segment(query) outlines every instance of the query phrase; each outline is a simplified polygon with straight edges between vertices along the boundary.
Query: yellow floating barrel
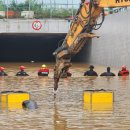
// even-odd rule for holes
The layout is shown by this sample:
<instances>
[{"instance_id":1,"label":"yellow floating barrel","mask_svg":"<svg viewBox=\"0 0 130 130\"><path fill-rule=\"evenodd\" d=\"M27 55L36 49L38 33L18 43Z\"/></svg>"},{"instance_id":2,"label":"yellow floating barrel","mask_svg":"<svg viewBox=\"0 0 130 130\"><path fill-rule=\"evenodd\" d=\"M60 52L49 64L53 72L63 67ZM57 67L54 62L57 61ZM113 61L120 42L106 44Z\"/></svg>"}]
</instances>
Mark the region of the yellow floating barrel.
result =
<instances>
[{"instance_id":1,"label":"yellow floating barrel","mask_svg":"<svg viewBox=\"0 0 130 130\"><path fill-rule=\"evenodd\" d=\"M0 99L1 109L21 109L22 108L22 104L25 100L29 100L30 98L30 94L26 92L18 91L17 92L11 91L13 92L9 91L4 91L6 92L1 92L0 95Z\"/></svg>"},{"instance_id":2,"label":"yellow floating barrel","mask_svg":"<svg viewBox=\"0 0 130 130\"><path fill-rule=\"evenodd\" d=\"M92 112L97 111L112 111L113 109L114 95L112 91L98 90L88 90L84 91L84 96L83 94L84 100L84 109L88 110L89 111L94 111Z\"/></svg>"}]
</instances>

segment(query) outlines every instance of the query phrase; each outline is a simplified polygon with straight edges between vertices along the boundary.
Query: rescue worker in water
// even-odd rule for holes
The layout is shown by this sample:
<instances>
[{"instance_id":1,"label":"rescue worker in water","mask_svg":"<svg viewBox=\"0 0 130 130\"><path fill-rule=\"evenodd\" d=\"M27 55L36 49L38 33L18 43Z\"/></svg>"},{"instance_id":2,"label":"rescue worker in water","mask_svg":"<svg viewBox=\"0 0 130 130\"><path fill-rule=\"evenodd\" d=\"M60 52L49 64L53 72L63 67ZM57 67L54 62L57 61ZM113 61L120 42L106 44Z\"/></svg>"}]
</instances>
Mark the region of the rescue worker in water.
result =
<instances>
[{"instance_id":1,"label":"rescue worker in water","mask_svg":"<svg viewBox=\"0 0 130 130\"><path fill-rule=\"evenodd\" d=\"M20 70L21 71L17 72L16 76L30 76L23 70L25 70L25 66L20 66L19 68Z\"/></svg>"},{"instance_id":2,"label":"rescue worker in water","mask_svg":"<svg viewBox=\"0 0 130 130\"><path fill-rule=\"evenodd\" d=\"M0 69L0 76L9 76L4 72L5 68L1 66Z\"/></svg>"},{"instance_id":3,"label":"rescue worker in water","mask_svg":"<svg viewBox=\"0 0 130 130\"><path fill-rule=\"evenodd\" d=\"M111 72L110 71L111 68L109 67L107 67L107 72L102 73L100 76L115 76L115 74Z\"/></svg>"},{"instance_id":4,"label":"rescue worker in water","mask_svg":"<svg viewBox=\"0 0 130 130\"><path fill-rule=\"evenodd\" d=\"M65 78L73 76L72 75L71 71L70 73L69 71L69 67L66 72L67 73L62 73L61 76L61 78Z\"/></svg>"},{"instance_id":5,"label":"rescue worker in water","mask_svg":"<svg viewBox=\"0 0 130 130\"><path fill-rule=\"evenodd\" d=\"M43 66L38 70L38 76L48 76L49 72L49 70L45 64L41 65Z\"/></svg>"},{"instance_id":6,"label":"rescue worker in water","mask_svg":"<svg viewBox=\"0 0 130 130\"><path fill-rule=\"evenodd\" d=\"M95 66L91 65L89 66L90 70L89 70L84 73L84 76L98 76L98 75L94 70L93 71L94 67Z\"/></svg>"},{"instance_id":7,"label":"rescue worker in water","mask_svg":"<svg viewBox=\"0 0 130 130\"><path fill-rule=\"evenodd\" d=\"M126 66L122 66L122 71L121 69L118 73L118 76L128 76L129 74L129 72L126 68Z\"/></svg>"}]
</instances>

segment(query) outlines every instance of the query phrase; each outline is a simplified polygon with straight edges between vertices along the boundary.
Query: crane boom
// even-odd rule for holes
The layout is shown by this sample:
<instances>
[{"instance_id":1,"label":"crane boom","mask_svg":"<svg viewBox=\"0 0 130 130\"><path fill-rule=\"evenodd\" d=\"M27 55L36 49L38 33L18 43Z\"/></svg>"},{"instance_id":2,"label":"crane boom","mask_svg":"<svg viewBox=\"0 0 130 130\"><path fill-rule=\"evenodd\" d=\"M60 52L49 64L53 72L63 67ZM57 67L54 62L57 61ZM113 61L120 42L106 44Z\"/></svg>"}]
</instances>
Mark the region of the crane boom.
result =
<instances>
[{"instance_id":1,"label":"crane boom","mask_svg":"<svg viewBox=\"0 0 130 130\"><path fill-rule=\"evenodd\" d=\"M56 91L58 87L58 83L60 78L63 73L66 73L71 65L71 58L80 51L85 44L90 38L97 37L99 37L92 33L92 30L96 30L100 28L103 22L105 17L104 12L104 7L119 7L130 6L130 0L90 0L90 2L87 2L87 0L81 0L81 3L79 8L75 16L73 21L71 23L69 31L62 44L53 54L56 58L56 62L54 70L54 90ZM98 19L100 17L102 19L100 23L98 23Z\"/></svg>"},{"instance_id":2,"label":"crane boom","mask_svg":"<svg viewBox=\"0 0 130 130\"><path fill-rule=\"evenodd\" d=\"M99 5L99 6L104 8L107 7L123 7L130 6L130 0L100 0Z\"/></svg>"}]
</instances>

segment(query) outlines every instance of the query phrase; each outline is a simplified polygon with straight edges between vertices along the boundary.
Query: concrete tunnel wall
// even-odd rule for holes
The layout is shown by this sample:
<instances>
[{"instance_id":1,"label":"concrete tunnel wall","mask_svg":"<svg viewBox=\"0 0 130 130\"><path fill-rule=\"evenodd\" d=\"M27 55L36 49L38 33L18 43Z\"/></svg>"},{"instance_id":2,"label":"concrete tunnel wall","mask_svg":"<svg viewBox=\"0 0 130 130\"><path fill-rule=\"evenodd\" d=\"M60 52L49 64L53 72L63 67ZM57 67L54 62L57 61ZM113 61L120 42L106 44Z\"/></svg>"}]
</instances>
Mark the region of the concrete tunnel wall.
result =
<instances>
[{"instance_id":1,"label":"concrete tunnel wall","mask_svg":"<svg viewBox=\"0 0 130 130\"><path fill-rule=\"evenodd\" d=\"M89 43L87 46L87 51L85 52L87 56L86 58L86 62L92 64L104 65L109 66L119 67L123 65L128 65L126 66L130 67L130 12L129 10L125 12L122 12L107 16L102 26L99 30L93 32L100 36L100 38L96 38L92 39L92 43Z\"/></svg>"}]
</instances>

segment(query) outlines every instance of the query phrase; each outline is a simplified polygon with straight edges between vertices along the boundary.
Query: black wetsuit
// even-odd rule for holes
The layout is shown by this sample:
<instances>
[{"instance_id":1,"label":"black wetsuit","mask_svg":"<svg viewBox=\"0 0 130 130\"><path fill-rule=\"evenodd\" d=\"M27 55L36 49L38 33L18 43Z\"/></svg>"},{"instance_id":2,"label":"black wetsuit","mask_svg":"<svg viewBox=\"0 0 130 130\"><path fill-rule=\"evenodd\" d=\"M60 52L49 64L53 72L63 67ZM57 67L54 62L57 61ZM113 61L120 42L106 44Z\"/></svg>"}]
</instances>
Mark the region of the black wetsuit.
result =
<instances>
[{"instance_id":1,"label":"black wetsuit","mask_svg":"<svg viewBox=\"0 0 130 130\"><path fill-rule=\"evenodd\" d=\"M18 76L30 76L24 71L20 71L15 75Z\"/></svg>"},{"instance_id":2,"label":"black wetsuit","mask_svg":"<svg viewBox=\"0 0 130 130\"><path fill-rule=\"evenodd\" d=\"M115 74L111 72L105 72L100 75L101 76L115 76Z\"/></svg>"},{"instance_id":3,"label":"black wetsuit","mask_svg":"<svg viewBox=\"0 0 130 130\"><path fill-rule=\"evenodd\" d=\"M85 72L84 75L85 76L98 76L98 75L95 71L91 70L89 70Z\"/></svg>"},{"instance_id":4,"label":"black wetsuit","mask_svg":"<svg viewBox=\"0 0 130 130\"><path fill-rule=\"evenodd\" d=\"M8 76L4 71L0 71L0 76Z\"/></svg>"}]
</instances>

